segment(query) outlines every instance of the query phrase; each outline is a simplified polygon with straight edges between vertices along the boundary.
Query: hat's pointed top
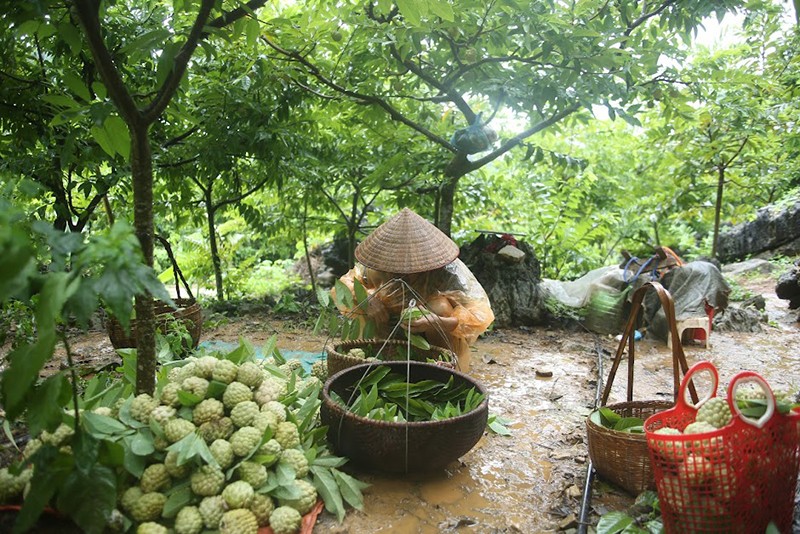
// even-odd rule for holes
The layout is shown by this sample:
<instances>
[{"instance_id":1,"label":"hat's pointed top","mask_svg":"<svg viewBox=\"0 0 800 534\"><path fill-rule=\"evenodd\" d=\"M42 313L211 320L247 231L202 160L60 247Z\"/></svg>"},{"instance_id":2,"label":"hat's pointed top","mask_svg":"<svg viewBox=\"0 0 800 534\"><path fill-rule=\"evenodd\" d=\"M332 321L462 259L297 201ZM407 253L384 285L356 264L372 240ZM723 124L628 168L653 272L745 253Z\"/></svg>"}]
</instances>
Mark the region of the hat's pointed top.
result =
<instances>
[{"instance_id":1,"label":"hat's pointed top","mask_svg":"<svg viewBox=\"0 0 800 534\"><path fill-rule=\"evenodd\" d=\"M417 273L437 269L450 263L458 257L459 247L438 228L408 208L404 208L377 228L356 247L355 255L359 262L368 267L385 272L401 274Z\"/></svg>"}]
</instances>

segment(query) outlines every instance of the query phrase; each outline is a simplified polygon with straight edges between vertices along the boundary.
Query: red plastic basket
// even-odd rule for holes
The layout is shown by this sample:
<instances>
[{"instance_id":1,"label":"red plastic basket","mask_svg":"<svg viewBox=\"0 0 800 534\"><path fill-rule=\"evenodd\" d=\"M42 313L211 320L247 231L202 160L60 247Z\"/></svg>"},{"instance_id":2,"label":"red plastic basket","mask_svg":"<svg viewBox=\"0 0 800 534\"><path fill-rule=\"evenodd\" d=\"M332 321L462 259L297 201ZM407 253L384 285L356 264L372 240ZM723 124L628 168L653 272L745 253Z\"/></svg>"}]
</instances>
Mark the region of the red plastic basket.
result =
<instances>
[{"instance_id":1,"label":"red plastic basket","mask_svg":"<svg viewBox=\"0 0 800 534\"><path fill-rule=\"evenodd\" d=\"M757 373L746 371L736 374L728 388L727 400L734 416L728 425L713 432L685 435L654 434L657 429L668 427L683 431L688 424L694 421L697 409L710 398L715 396L719 380L716 368L709 362L699 362L683 378L675 407L649 417L645 423L645 431L666 533L764 533L771 521L782 532L790 532L792 527L794 500L800 462L800 411L783 414L776 411L774 394L765 380ZM759 420L744 417L735 402L736 388L747 382L757 383L766 394L767 410ZM686 401L685 390L694 373L709 371L713 385L711 393L695 406Z\"/></svg>"}]
</instances>

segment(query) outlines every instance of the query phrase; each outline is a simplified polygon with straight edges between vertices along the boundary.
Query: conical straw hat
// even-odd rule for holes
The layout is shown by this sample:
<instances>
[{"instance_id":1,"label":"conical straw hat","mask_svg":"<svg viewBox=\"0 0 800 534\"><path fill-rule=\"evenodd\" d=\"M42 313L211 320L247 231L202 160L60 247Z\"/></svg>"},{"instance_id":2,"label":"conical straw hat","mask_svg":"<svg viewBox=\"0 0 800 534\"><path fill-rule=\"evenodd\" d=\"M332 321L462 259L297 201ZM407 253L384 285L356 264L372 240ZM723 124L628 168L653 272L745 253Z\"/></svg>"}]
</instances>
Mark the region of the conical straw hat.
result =
<instances>
[{"instance_id":1,"label":"conical straw hat","mask_svg":"<svg viewBox=\"0 0 800 534\"><path fill-rule=\"evenodd\" d=\"M356 247L355 255L359 262L367 267L385 272L401 274L418 273L437 269L450 263L459 256L459 248L452 240L432 224L408 208L403 208L400 212L379 226Z\"/></svg>"}]
</instances>

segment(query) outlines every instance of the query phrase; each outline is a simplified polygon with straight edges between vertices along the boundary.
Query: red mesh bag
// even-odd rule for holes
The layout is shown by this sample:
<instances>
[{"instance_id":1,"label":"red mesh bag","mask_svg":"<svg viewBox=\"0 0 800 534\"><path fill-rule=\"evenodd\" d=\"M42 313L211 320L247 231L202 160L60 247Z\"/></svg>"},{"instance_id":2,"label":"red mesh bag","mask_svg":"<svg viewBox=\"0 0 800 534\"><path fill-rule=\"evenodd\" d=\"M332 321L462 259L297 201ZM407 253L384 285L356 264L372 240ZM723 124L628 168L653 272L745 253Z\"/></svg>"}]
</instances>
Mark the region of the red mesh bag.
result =
<instances>
[{"instance_id":1,"label":"red mesh bag","mask_svg":"<svg viewBox=\"0 0 800 534\"><path fill-rule=\"evenodd\" d=\"M771 521L782 532L791 532L795 492L800 466L800 410L784 414L777 412L774 394L765 380L757 373L746 371L736 374L728 388L727 404L734 415L729 424L713 431L690 434L663 434L663 427L684 431L694 420L700 406L716 395L719 379L716 368L709 362L700 362L692 367L682 380L676 406L653 415L645 421L645 432L660 504L665 533L764 533ZM745 417L735 402L737 388L744 383L756 383L766 396L766 412L757 420ZM710 372L713 385L710 394L694 406L686 401L686 386L696 372Z\"/></svg>"}]
</instances>

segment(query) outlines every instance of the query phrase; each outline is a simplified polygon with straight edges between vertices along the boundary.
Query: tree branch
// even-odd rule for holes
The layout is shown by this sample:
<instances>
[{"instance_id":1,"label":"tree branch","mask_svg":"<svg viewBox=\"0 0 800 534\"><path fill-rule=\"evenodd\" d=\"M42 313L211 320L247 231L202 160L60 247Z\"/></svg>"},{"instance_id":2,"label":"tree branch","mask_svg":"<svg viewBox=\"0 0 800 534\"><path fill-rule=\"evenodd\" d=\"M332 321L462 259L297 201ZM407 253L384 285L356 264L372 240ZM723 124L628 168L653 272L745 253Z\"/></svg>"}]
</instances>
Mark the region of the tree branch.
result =
<instances>
[{"instance_id":1,"label":"tree branch","mask_svg":"<svg viewBox=\"0 0 800 534\"><path fill-rule=\"evenodd\" d=\"M511 138L505 142L497 149L482 158L473 161L469 161L466 172L464 174L480 168L499 157L518 145L527 138L545 129L566 117L582 107L578 104L574 104L556 113L547 119L540 122Z\"/></svg>"},{"instance_id":2,"label":"tree branch","mask_svg":"<svg viewBox=\"0 0 800 534\"><path fill-rule=\"evenodd\" d=\"M456 148L445 139L408 118L382 98L363 94L347 89L328 78L312 63L298 52L283 49L265 36L261 36L262 40L273 49L290 60L299 63L322 84L354 100L360 105L376 105L388 113L391 119L402 123L421 134L433 142L447 149L452 152L456 152Z\"/></svg>"},{"instance_id":3,"label":"tree branch","mask_svg":"<svg viewBox=\"0 0 800 534\"><path fill-rule=\"evenodd\" d=\"M146 124L150 124L158 118L167 106L176 91L185 72L189 61L199 41L204 35L204 28L207 22L215 2L214 0L201 0L200 8L186 41L174 58L172 67L154 100L143 110L143 117Z\"/></svg>"},{"instance_id":4,"label":"tree branch","mask_svg":"<svg viewBox=\"0 0 800 534\"><path fill-rule=\"evenodd\" d=\"M129 125L141 122L143 116L128 91L105 43L102 36L102 30L98 15L99 3L92 0L74 0L77 15L84 30L92 56L110 97L117 107L121 115Z\"/></svg>"}]
</instances>

